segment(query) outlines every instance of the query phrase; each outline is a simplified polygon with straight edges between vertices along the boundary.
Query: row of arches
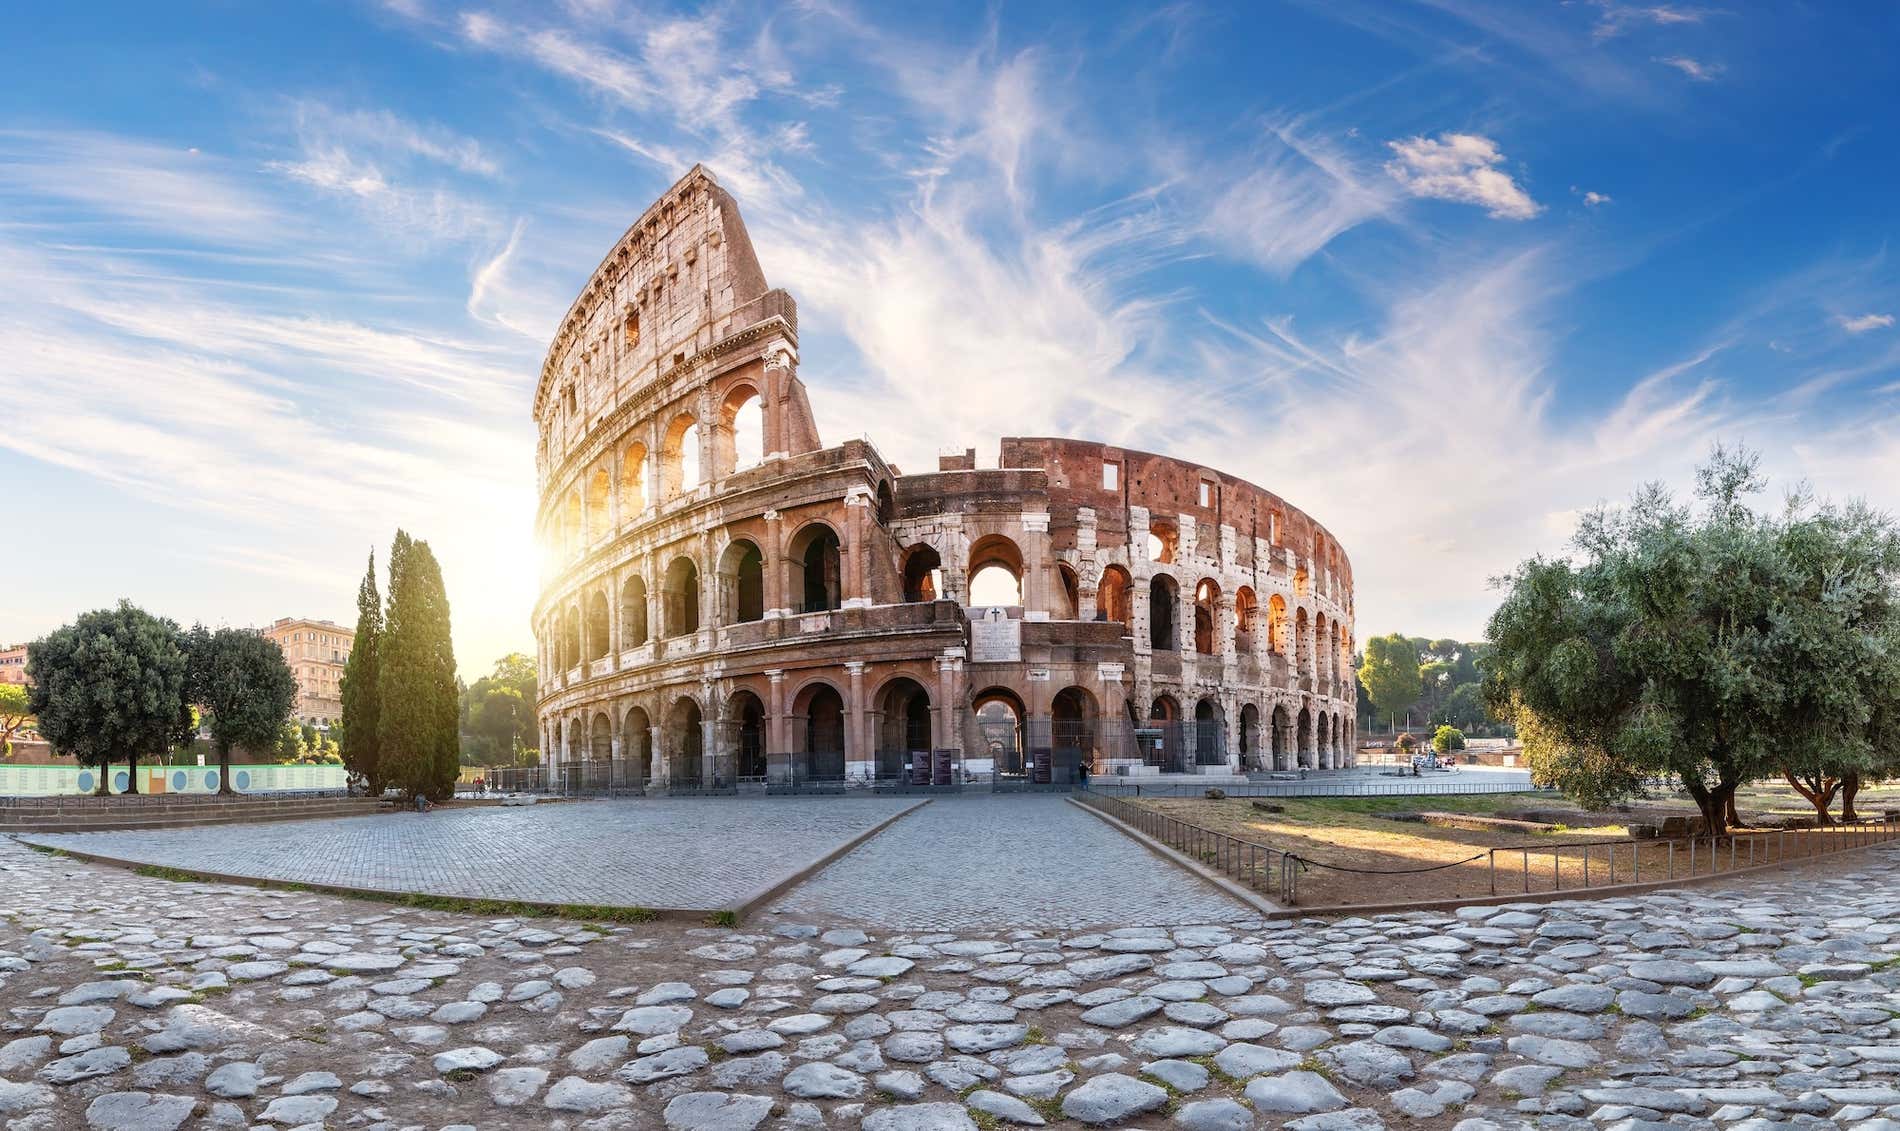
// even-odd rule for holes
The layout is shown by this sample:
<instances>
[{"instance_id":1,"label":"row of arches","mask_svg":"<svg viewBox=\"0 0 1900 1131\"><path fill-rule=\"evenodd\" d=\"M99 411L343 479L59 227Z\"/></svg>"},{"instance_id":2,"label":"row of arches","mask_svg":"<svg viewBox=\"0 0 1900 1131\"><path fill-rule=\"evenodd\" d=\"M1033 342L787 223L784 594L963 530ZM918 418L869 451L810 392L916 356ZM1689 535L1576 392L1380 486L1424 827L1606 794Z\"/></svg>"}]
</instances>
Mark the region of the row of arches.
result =
<instances>
[{"instance_id":1,"label":"row of arches","mask_svg":"<svg viewBox=\"0 0 1900 1131\"><path fill-rule=\"evenodd\" d=\"M561 561L571 560L660 504L696 490L703 481L714 481L764 461L764 406L758 389L748 382L732 385L706 422L693 412L678 412L643 439L634 438L581 474L547 523L546 543Z\"/></svg>"}]
</instances>

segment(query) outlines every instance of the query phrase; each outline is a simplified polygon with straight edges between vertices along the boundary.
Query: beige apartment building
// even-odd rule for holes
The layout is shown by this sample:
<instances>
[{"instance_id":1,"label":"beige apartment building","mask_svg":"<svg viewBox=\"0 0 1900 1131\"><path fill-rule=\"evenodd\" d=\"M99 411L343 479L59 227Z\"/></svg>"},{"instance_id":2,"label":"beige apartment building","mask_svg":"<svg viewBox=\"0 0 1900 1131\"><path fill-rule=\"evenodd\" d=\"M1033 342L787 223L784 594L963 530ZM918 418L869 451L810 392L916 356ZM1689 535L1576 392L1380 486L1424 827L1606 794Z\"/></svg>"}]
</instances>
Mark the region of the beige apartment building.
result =
<instances>
[{"instance_id":1,"label":"beige apartment building","mask_svg":"<svg viewBox=\"0 0 1900 1131\"><path fill-rule=\"evenodd\" d=\"M260 631L278 645L297 680L299 690L295 716L300 722L327 724L341 719L341 682L353 641L353 630L328 621L303 618L282 618Z\"/></svg>"},{"instance_id":2,"label":"beige apartment building","mask_svg":"<svg viewBox=\"0 0 1900 1131\"><path fill-rule=\"evenodd\" d=\"M0 683L7 683L24 685L27 681L25 671L27 644L21 643L0 647Z\"/></svg>"}]
</instances>

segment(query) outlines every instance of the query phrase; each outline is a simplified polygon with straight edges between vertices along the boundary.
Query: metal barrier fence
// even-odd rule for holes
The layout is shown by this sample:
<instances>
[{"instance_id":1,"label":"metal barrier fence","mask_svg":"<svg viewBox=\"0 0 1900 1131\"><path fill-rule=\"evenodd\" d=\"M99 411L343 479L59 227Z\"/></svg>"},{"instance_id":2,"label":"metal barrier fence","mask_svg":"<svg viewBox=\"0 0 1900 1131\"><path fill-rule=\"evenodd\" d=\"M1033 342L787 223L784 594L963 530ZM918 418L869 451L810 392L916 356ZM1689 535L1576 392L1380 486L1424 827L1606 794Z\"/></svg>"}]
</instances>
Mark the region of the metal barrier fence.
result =
<instances>
[{"instance_id":1,"label":"metal barrier fence","mask_svg":"<svg viewBox=\"0 0 1900 1131\"><path fill-rule=\"evenodd\" d=\"M1230 798L1427 796L1523 793L1545 797L1562 796L1558 790L1542 788L1523 781L1508 781L1407 779L1389 782L1363 777L1341 778L1315 778L1302 780L1262 781L1217 786ZM1155 797L1201 797L1207 787L1190 782L1146 782L1115 776L1091 778L1088 789L1115 796Z\"/></svg>"},{"instance_id":2,"label":"metal barrier fence","mask_svg":"<svg viewBox=\"0 0 1900 1131\"><path fill-rule=\"evenodd\" d=\"M1115 798L1096 794L1092 788L1077 792L1076 799L1129 825L1252 888L1272 895L1288 907L1297 904L1298 858L1284 851L1187 822Z\"/></svg>"},{"instance_id":3,"label":"metal barrier fence","mask_svg":"<svg viewBox=\"0 0 1900 1131\"><path fill-rule=\"evenodd\" d=\"M1771 864L1785 864L1900 839L1900 817L1885 816L1832 825L1756 831L1737 830L1724 837L1707 836L1621 841L1574 842L1494 848L1475 858L1486 858L1490 895L1604 888L1713 875Z\"/></svg>"}]
</instances>

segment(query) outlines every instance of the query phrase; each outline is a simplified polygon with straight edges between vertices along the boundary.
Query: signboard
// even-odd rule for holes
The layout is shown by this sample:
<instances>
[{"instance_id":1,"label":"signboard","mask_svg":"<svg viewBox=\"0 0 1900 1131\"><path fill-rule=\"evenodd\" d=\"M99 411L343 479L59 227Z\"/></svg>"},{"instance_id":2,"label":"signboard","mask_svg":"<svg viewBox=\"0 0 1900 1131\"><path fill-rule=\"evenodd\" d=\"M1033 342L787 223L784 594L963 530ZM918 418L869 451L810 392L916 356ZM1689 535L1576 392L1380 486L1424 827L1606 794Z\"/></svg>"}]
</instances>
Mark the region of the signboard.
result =
<instances>
[{"instance_id":1,"label":"signboard","mask_svg":"<svg viewBox=\"0 0 1900 1131\"><path fill-rule=\"evenodd\" d=\"M1020 621L1010 618L1005 609L993 607L981 611L981 615L970 620L970 663L992 663L1021 662L1021 634Z\"/></svg>"},{"instance_id":2,"label":"signboard","mask_svg":"<svg viewBox=\"0 0 1900 1131\"><path fill-rule=\"evenodd\" d=\"M1026 673L1027 680L1033 682L1046 682L1051 680L1051 672L1047 669L1029 669Z\"/></svg>"}]
</instances>

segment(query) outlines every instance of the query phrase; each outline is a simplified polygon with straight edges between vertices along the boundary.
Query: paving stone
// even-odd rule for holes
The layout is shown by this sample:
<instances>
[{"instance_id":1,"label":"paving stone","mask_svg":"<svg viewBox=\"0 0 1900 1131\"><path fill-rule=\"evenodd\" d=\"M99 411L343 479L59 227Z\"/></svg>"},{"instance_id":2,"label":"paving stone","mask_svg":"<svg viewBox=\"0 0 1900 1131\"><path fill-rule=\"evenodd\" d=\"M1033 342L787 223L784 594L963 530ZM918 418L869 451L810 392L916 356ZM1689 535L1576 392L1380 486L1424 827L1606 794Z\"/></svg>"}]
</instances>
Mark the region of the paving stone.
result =
<instances>
[{"instance_id":1,"label":"paving stone","mask_svg":"<svg viewBox=\"0 0 1900 1131\"><path fill-rule=\"evenodd\" d=\"M190 1096L139 1092L118 1092L100 1095L87 1106L85 1114L87 1125L97 1131L174 1131L191 1116L198 1102Z\"/></svg>"},{"instance_id":2,"label":"paving stone","mask_svg":"<svg viewBox=\"0 0 1900 1131\"><path fill-rule=\"evenodd\" d=\"M1168 1101L1168 1093L1162 1088L1119 1073L1109 1073L1093 1077L1063 1097L1061 1108L1064 1115L1088 1124L1114 1124L1159 1108Z\"/></svg>"},{"instance_id":3,"label":"paving stone","mask_svg":"<svg viewBox=\"0 0 1900 1131\"><path fill-rule=\"evenodd\" d=\"M1247 1101L1257 1110L1270 1113L1303 1114L1341 1110L1349 1106L1348 1101L1326 1078L1310 1071L1298 1070L1276 1076L1260 1077L1248 1082L1245 1091Z\"/></svg>"}]
</instances>

